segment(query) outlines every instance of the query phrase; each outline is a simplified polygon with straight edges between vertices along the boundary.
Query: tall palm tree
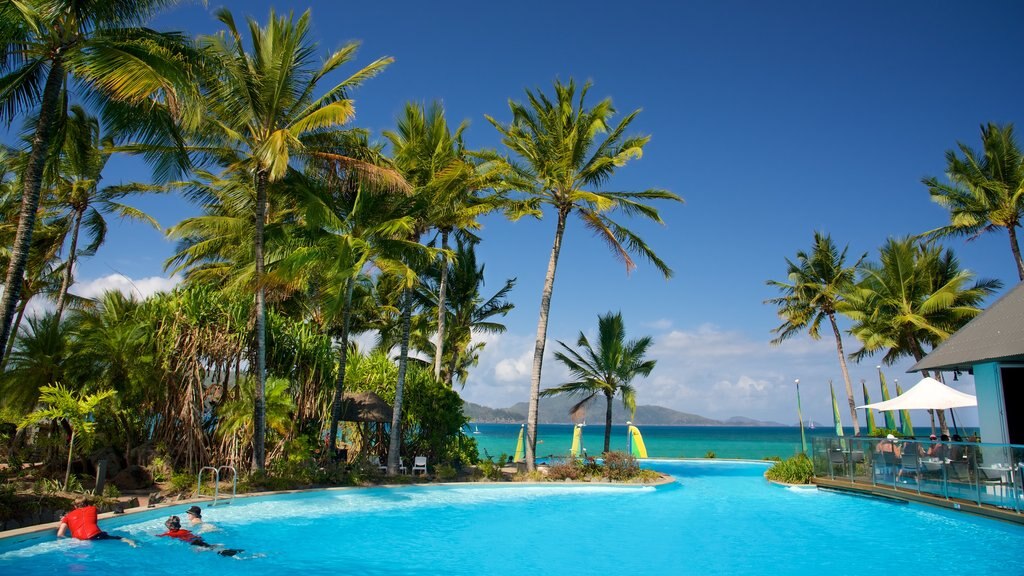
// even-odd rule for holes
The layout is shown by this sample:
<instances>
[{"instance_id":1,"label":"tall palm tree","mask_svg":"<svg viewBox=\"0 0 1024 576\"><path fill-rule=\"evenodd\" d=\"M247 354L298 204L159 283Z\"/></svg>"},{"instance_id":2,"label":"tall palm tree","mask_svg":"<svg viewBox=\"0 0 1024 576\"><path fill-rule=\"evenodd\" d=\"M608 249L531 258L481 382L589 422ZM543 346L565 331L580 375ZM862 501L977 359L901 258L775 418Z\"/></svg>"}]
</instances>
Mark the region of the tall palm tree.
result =
<instances>
[{"instance_id":1,"label":"tall palm tree","mask_svg":"<svg viewBox=\"0 0 1024 576\"><path fill-rule=\"evenodd\" d=\"M65 261L61 286L57 296L56 313L58 318L62 316L73 279L73 271L78 257L93 255L104 242L107 228L104 213L113 213L125 218L146 222L158 228L154 219L141 211L118 201L125 196L150 188L139 184L133 184L99 187L100 180L114 144L113 137L101 135L99 119L88 114L80 105L73 105L64 127L65 139L56 175L55 202L65 208L70 237L67 257ZM89 234L90 242L86 247L79 251L78 243L83 222Z\"/></svg>"},{"instance_id":2,"label":"tall palm tree","mask_svg":"<svg viewBox=\"0 0 1024 576\"><path fill-rule=\"evenodd\" d=\"M395 166L414 190L406 203L407 209L415 220L409 241L418 243L425 232L435 224L436 206L446 207L452 203L448 198L464 191L462 179L452 179L451 172L462 169L456 142L465 125L458 127L454 133L450 130L443 108L436 103L426 108L417 103L408 103L394 130L383 133L391 145ZM402 287L400 355L388 460L388 474L395 474L398 470L402 415L402 405L410 344L413 308L415 303L413 288L417 280L410 275ZM403 256L410 269L424 269L421 251L409 251Z\"/></svg>"},{"instance_id":3,"label":"tall palm tree","mask_svg":"<svg viewBox=\"0 0 1024 576\"><path fill-rule=\"evenodd\" d=\"M513 120L504 124L487 115L488 120L501 134L503 143L521 162L506 161L504 167L509 176L508 187L523 191L535 205L550 206L556 214L555 233L543 288L535 346L527 427L526 458L528 470L535 470L536 432L541 375L548 321L556 269L568 218L574 211L586 228L594 232L625 265L628 272L636 266L632 255L638 255L652 263L667 279L673 272L640 237L611 218L615 211L627 216L639 216L662 224L659 212L647 202L655 200L683 201L680 197L665 190L653 189L637 192L611 192L598 189L610 180L616 169L641 156L650 136L625 136L625 132L640 110L633 111L612 127L610 123L616 111L610 99L602 100L592 107L586 107L585 100L591 84L586 82L578 94L575 82L571 79L566 85L556 80L553 100L541 92L526 91L528 104L509 101Z\"/></svg>"},{"instance_id":4,"label":"tall palm tree","mask_svg":"<svg viewBox=\"0 0 1024 576\"><path fill-rule=\"evenodd\" d=\"M982 153L958 142L961 158L954 149L946 152L948 184L942 183L933 177L923 179L923 183L928 186L933 201L950 211L950 224L926 233L927 237L967 236L971 239L1000 228L1006 229L1020 280L1024 281L1024 265L1017 237L1017 230L1024 217L1024 158L1014 138L1012 123L1002 126L990 123L981 127Z\"/></svg>"},{"instance_id":5,"label":"tall palm tree","mask_svg":"<svg viewBox=\"0 0 1024 576\"><path fill-rule=\"evenodd\" d=\"M417 296L421 306L426 310L436 310L443 306L449 327L445 332L445 350L446 368L442 373L442 379L450 387L456 378L464 385L466 381L466 369L475 364L476 355L483 347L483 343L472 344L473 336L477 334L498 334L506 332L505 326L494 319L498 316L505 316L516 306L506 298L516 283L516 278L506 280L504 286L486 299L481 293L484 280L485 265L478 266L473 242L458 240L450 272L446 275L442 269L431 268L425 276ZM448 296L442 306L439 287L442 276L449 278ZM448 262L442 262L442 266L448 267Z\"/></svg>"},{"instance_id":6,"label":"tall palm tree","mask_svg":"<svg viewBox=\"0 0 1024 576\"><path fill-rule=\"evenodd\" d=\"M877 352L884 352L883 362L889 366L904 356L920 360L929 351L981 312L980 304L1002 286L998 280L975 279L973 273L961 268L952 251L908 237L888 240L879 251L879 262L869 262L861 266L857 283L837 309L854 321L850 331L863 346L850 356L858 361ZM938 417L944 433L949 433L941 410Z\"/></svg>"},{"instance_id":7,"label":"tall palm tree","mask_svg":"<svg viewBox=\"0 0 1024 576\"><path fill-rule=\"evenodd\" d=\"M59 130L70 89L105 106L105 112L122 127L147 140L168 139L165 128L189 116L195 83L188 80L187 39L175 34L158 33L140 25L175 0L21 0L0 6L0 116L10 121L19 114L34 112L30 150L22 181L22 201L16 236L0 302L0 350L5 348L10 332L36 222L45 165ZM129 113L127 108L145 106L146 114ZM147 126L131 125L135 122L147 122Z\"/></svg>"},{"instance_id":8,"label":"tall palm tree","mask_svg":"<svg viewBox=\"0 0 1024 576\"><path fill-rule=\"evenodd\" d=\"M318 46L309 39L310 14L277 16L272 9L266 26L261 27L254 19L249 21L249 52L229 10L221 9L215 13L228 32L202 38L200 43L213 63L211 77L206 79L209 92L208 110L201 145L213 151L216 158L235 171L250 175L255 196L253 248L255 264L253 278L256 306L255 342L254 441L253 463L261 471L265 460L264 435L264 393L266 373L265 342L266 311L264 243L268 197L272 185L286 177L294 157L331 156L330 152L306 145L322 133L338 129L354 117L354 105L347 92L380 72L392 60L388 58L379 59L318 95L320 81L353 58L358 45L354 42L331 54L320 65L314 62Z\"/></svg>"},{"instance_id":9,"label":"tall palm tree","mask_svg":"<svg viewBox=\"0 0 1024 576\"><path fill-rule=\"evenodd\" d=\"M860 432L853 390L846 361L842 338L836 319L837 308L853 285L858 267L866 254L861 256L851 267L846 265L847 246L840 253L829 235L815 231L813 246L810 253L798 251L795 262L787 259L787 281L768 280L767 284L780 290L782 296L765 301L778 307L777 313L783 322L771 332L778 335L771 342L774 346L806 329L810 337L818 341L822 322L827 318L832 329L841 370L845 384L853 429L857 436Z\"/></svg>"},{"instance_id":10,"label":"tall palm tree","mask_svg":"<svg viewBox=\"0 0 1024 576\"><path fill-rule=\"evenodd\" d=\"M646 359L646 354L653 341L648 337L627 341L621 313L610 313L599 317L597 349L593 347L583 332L579 334L577 342L578 351L559 341L562 351L555 352L555 358L566 366L574 380L556 387L544 390L541 394L545 396L566 394L583 398L572 407L572 414L581 411L599 394L604 394L606 401L604 452L609 452L610 446L613 406L613 400L616 395L621 397L624 406L634 416L636 409L636 391L631 382L638 376L647 377L656 366L656 360Z\"/></svg>"},{"instance_id":11,"label":"tall palm tree","mask_svg":"<svg viewBox=\"0 0 1024 576\"><path fill-rule=\"evenodd\" d=\"M359 276L371 266L385 273L405 269L397 257L405 251L419 246L406 240L413 232L415 221L411 216L396 210L401 205L387 195L374 191L371 186L355 183L354 191L342 189L342 193L330 194L324 188L338 189L334 186L318 186L320 205L311 202L305 223L307 235L303 244L292 247L278 265L282 273L292 277L304 277L315 291L322 313L328 322L339 324L338 365L331 410L328 438L328 452L333 454L341 414L353 311L353 296ZM311 179L309 185L325 184L321 179Z\"/></svg>"}]
</instances>

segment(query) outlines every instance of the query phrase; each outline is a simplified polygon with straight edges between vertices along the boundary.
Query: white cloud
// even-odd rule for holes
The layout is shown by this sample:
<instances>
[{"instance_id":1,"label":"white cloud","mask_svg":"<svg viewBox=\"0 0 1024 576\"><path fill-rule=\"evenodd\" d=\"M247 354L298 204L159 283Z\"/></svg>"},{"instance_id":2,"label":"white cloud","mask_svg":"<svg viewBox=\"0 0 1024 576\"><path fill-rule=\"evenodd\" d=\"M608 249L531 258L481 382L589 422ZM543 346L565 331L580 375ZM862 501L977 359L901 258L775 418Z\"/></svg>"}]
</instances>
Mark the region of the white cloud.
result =
<instances>
[{"instance_id":1,"label":"white cloud","mask_svg":"<svg viewBox=\"0 0 1024 576\"><path fill-rule=\"evenodd\" d=\"M144 299L158 292L170 292L183 280L178 274L168 278L157 276L148 277L135 280L120 274L112 274L97 279L80 281L73 285L70 291L75 294L87 298L96 298L108 291L115 290L127 295L133 295L139 299Z\"/></svg>"}]
</instances>

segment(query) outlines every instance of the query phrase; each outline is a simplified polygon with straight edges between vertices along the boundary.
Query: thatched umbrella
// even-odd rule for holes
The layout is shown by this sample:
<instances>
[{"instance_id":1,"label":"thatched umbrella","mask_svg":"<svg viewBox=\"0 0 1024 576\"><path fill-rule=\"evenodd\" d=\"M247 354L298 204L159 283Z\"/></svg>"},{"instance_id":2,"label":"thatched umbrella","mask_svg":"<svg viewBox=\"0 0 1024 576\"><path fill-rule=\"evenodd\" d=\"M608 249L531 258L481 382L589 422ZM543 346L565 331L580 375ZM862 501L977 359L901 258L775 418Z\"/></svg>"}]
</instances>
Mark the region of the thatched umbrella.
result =
<instances>
[{"instance_id":1,"label":"thatched umbrella","mask_svg":"<svg viewBox=\"0 0 1024 576\"><path fill-rule=\"evenodd\" d=\"M344 394L342 404L342 413L341 420L357 422L391 422L393 413L391 407L374 392L353 392Z\"/></svg>"},{"instance_id":2,"label":"thatched umbrella","mask_svg":"<svg viewBox=\"0 0 1024 576\"><path fill-rule=\"evenodd\" d=\"M340 420L367 424L357 425L362 447L361 452L368 448L370 452L379 451L374 449L385 445L386 433L385 425L392 421L392 407L373 392L353 392L344 394L342 404L342 416Z\"/></svg>"}]
</instances>

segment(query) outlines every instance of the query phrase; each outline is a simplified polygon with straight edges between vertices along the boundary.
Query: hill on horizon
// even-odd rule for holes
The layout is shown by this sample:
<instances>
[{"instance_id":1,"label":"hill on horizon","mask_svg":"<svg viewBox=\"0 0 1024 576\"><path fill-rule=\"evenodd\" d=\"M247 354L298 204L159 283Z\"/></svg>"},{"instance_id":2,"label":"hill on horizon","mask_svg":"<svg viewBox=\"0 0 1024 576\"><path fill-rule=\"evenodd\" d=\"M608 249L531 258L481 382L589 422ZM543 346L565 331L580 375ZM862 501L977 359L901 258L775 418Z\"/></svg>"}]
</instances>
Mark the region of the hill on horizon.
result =
<instances>
[{"instance_id":1,"label":"hill on horizon","mask_svg":"<svg viewBox=\"0 0 1024 576\"><path fill-rule=\"evenodd\" d=\"M638 405L635 416L631 419L622 404L617 398L613 407L613 424L623 424L630 419L637 424L644 425L741 426L786 426L777 422L763 421L741 416L734 416L723 421L655 405ZM528 402L521 402L505 408L493 408L469 402L464 402L464 412L473 422L486 423L508 423L525 422L528 415ZM568 415L570 407L577 401L567 396L541 397L538 416L538 424L560 424L573 423ZM585 421L604 423L606 403L602 397L594 400L588 408Z\"/></svg>"}]
</instances>

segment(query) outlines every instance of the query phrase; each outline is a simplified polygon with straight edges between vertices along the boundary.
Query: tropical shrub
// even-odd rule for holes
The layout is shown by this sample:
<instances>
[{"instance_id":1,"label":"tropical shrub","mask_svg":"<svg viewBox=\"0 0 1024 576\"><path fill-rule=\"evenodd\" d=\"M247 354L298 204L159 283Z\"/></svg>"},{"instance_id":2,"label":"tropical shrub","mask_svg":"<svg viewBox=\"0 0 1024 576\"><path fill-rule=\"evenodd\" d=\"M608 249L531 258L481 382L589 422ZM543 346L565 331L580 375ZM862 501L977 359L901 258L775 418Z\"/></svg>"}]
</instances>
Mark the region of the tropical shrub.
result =
<instances>
[{"instance_id":1,"label":"tropical shrub","mask_svg":"<svg viewBox=\"0 0 1024 576\"><path fill-rule=\"evenodd\" d=\"M502 464L508 460L507 454L503 453L499 456L497 463L489 454L485 458L479 461L478 468L483 478L494 481L503 479L503 475L501 471Z\"/></svg>"},{"instance_id":2,"label":"tropical shrub","mask_svg":"<svg viewBox=\"0 0 1024 576\"><path fill-rule=\"evenodd\" d=\"M711 450L709 450L705 453L704 458L709 459L713 459L717 457L716 453Z\"/></svg>"},{"instance_id":3,"label":"tropical shrub","mask_svg":"<svg viewBox=\"0 0 1024 576\"><path fill-rule=\"evenodd\" d=\"M621 481L628 480L638 475L640 470L639 464L632 455L624 452L616 451L612 451L604 453L603 460L603 464L605 475L610 481Z\"/></svg>"},{"instance_id":4,"label":"tropical shrub","mask_svg":"<svg viewBox=\"0 0 1024 576\"><path fill-rule=\"evenodd\" d=\"M776 463L766 471L766 477L770 480L790 484L808 484L813 474L813 469L811 460L805 454L798 454L798 455Z\"/></svg>"},{"instance_id":5,"label":"tropical shrub","mask_svg":"<svg viewBox=\"0 0 1024 576\"><path fill-rule=\"evenodd\" d=\"M573 457L566 460L558 461L551 463L548 468L548 478L551 480L577 480L585 476L581 466Z\"/></svg>"}]
</instances>

